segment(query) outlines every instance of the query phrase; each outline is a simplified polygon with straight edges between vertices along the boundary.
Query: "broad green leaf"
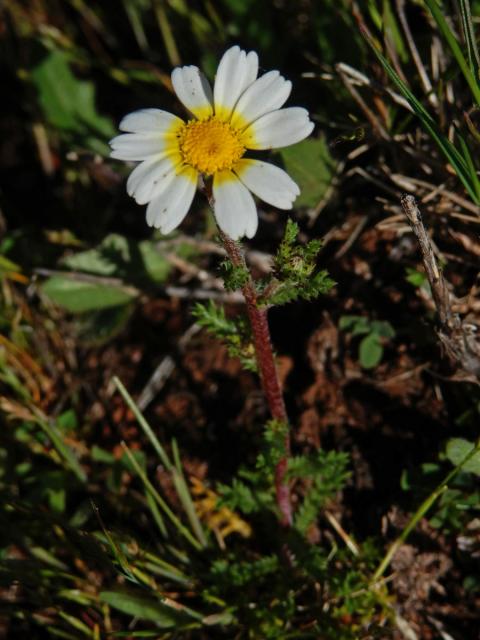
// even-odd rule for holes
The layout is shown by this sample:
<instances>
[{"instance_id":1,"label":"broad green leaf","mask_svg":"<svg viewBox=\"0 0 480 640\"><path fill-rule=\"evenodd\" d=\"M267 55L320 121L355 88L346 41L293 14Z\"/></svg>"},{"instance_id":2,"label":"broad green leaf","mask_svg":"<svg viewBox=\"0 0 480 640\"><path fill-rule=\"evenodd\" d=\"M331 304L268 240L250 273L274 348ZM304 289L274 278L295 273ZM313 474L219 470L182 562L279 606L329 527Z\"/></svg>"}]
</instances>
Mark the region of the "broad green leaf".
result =
<instances>
[{"instance_id":1,"label":"broad green leaf","mask_svg":"<svg viewBox=\"0 0 480 640\"><path fill-rule=\"evenodd\" d=\"M153 282L164 282L168 276L171 270L171 266L161 251L158 244L150 241L144 241L139 244L139 251L142 259L145 272Z\"/></svg>"},{"instance_id":2,"label":"broad green leaf","mask_svg":"<svg viewBox=\"0 0 480 640\"><path fill-rule=\"evenodd\" d=\"M48 296L52 301L73 313L79 313L123 305L128 303L136 296L136 292L132 289L118 286L119 287L78 280L65 276L55 276L50 278L43 284L41 288L44 294Z\"/></svg>"},{"instance_id":3,"label":"broad green leaf","mask_svg":"<svg viewBox=\"0 0 480 640\"><path fill-rule=\"evenodd\" d=\"M109 149L103 141L115 135L115 129L110 119L98 114L95 104L95 90L94 85L91 81L79 80L72 72L69 62L69 55L61 51L51 51L31 72L31 79L37 90L39 102L47 120L50 124L63 131L82 136L84 143L95 151L103 152Z\"/></svg>"},{"instance_id":4,"label":"broad green leaf","mask_svg":"<svg viewBox=\"0 0 480 640\"><path fill-rule=\"evenodd\" d=\"M109 234L98 247L69 256L63 260L63 265L70 269L105 276L116 276L132 282L146 279L156 282L164 282L171 271L171 266L162 252L160 244L149 240L140 242L125 237L117 234Z\"/></svg>"},{"instance_id":5,"label":"broad green leaf","mask_svg":"<svg viewBox=\"0 0 480 640\"><path fill-rule=\"evenodd\" d=\"M122 276L127 265L131 261L128 241L125 237L115 234L110 234L103 239L100 245L95 248L73 254L62 260L62 265L72 270L79 271L104 276Z\"/></svg>"},{"instance_id":6,"label":"broad green leaf","mask_svg":"<svg viewBox=\"0 0 480 640\"><path fill-rule=\"evenodd\" d=\"M318 204L331 184L335 169L335 163L330 154L326 143L323 138L305 140L295 145L285 148L279 152L287 171L300 187L301 192L295 202L295 206L305 206L312 207Z\"/></svg>"},{"instance_id":7,"label":"broad green leaf","mask_svg":"<svg viewBox=\"0 0 480 640\"><path fill-rule=\"evenodd\" d=\"M366 318L365 317L364 322L359 322L352 327L351 333L352 337L354 337L371 333L371 331L370 324Z\"/></svg>"},{"instance_id":8,"label":"broad green leaf","mask_svg":"<svg viewBox=\"0 0 480 640\"><path fill-rule=\"evenodd\" d=\"M346 316L342 316L339 321L339 328L342 330L351 332L353 337L370 333L371 332L369 320L363 316L349 315Z\"/></svg>"},{"instance_id":9,"label":"broad green leaf","mask_svg":"<svg viewBox=\"0 0 480 640\"><path fill-rule=\"evenodd\" d=\"M104 591L100 593L100 599L114 608L126 614L133 616L142 620L148 620L154 622L159 628L170 628L183 623L188 619L185 615L178 611L161 603L153 598L143 594L124 591Z\"/></svg>"},{"instance_id":10,"label":"broad green leaf","mask_svg":"<svg viewBox=\"0 0 480 640\"><path fill-rule=\"evenodd\" d=\"M368 369L376 367L381 360L383 353L383 348L378 338L378 334L371 333L361 341L359 348L359 357L360 363L363 368Z\"/></svg>"},{"instance_id":11,"label":"broad green leaf","mask_svg":"<svg viewBox=\"0 0 480 640\"><path fill-rule=\"evenodd\" d=\"M93 310L78 316L76 324L77 332L79 339L83 345L90 346L100 346L113 339L122 332L132 315L134 308L134 304L125 304L123 305Z\"/></svg>"},{"instance_id":12,"label":"broad green leaf","mask_svg":"<svg viewBox=\"0 0 480 640\"><path fill-rule=\"evenodd\" d=\"M371 325L371 331L376 334L380 337L388 339L396 337L395 331L391 324L387 321L372 321L370 327Z\"/></svg>"},{"instance_id":13,"label":"broad green leaf","mask_svg":"<svg viewBox=\"0 0 480 640\"><path fill-rule=\"evenodd\" d=\"M458 466L475 447L474 443L462 438L453 438L447 441L446 456L454 466ZM480 451L476 452L472 458L465 463L462 469L465 471L473 473L480 476Z\"/></svg>"}]
</instances>

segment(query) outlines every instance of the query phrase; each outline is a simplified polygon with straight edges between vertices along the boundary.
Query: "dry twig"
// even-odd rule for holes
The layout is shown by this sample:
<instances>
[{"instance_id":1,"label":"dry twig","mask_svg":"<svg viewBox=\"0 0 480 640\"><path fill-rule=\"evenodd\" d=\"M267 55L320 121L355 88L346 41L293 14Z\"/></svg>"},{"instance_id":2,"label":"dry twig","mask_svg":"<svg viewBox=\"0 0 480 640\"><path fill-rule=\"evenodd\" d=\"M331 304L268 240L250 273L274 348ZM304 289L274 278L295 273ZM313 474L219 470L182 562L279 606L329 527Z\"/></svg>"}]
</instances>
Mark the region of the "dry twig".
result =
<instances>
[{"instance_id":1,"label":"dry twig","mask_svg":"<svg viewBox=\"0 0 480 640\"><path fill-rule=\"evenodd\" d=\"M431 241L424 226L420 211L413 196L408 194L403 196L401 201L404 212L419 243L426 272L439 318L438 336L447 355L460 371L462 379L478 383L480 376L480 344L477 339L475 326L460 319L459 315L452 311L452 302L446 282L440 269L438 268Z\"/></svg>"}]
</instances>

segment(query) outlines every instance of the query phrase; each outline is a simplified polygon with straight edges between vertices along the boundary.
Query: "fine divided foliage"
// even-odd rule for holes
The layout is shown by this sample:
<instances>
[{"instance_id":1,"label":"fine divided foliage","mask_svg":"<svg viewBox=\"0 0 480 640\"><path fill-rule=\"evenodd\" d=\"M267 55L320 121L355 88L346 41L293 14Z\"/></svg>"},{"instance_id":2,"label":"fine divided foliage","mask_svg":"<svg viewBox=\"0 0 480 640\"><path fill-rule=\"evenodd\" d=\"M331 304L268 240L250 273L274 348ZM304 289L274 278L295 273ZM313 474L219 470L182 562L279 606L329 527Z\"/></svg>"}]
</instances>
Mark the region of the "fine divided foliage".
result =
<instances>
[{"instance_id":1,"label":"fine divided foliage","mask_svg":"<svg viewBox=\"0 0 480 640\"><path fill-rule=\"evenodd\" d=\"M192 310L192 314L198 324L205 329L213 336L225 344L230 356L239 358L245 368L251 371L257 371L257 365L253 346L248 326L243 318L237 318L233 319L227 318L225 310L223 306L218 305L211 300L207 303L196 303Z\"/></svg>"},{"instance_id":2,"label":"fine divided foliage","mask_svg":"<svg viewBox=\"0 0 480 640\"><path fill-rule=\"evenodd\" d=\"M328 293L335 284L326 271L317 269L317 258L323 243L319 240L312 240L304 245L297 242L299 231L298 224L289 219L286 226L284 237L274 258L273 277L262 284L262 290L261 303L267 305L282 305L299 299L312 300L323 294Z\"/></svg>"}]
</instances>

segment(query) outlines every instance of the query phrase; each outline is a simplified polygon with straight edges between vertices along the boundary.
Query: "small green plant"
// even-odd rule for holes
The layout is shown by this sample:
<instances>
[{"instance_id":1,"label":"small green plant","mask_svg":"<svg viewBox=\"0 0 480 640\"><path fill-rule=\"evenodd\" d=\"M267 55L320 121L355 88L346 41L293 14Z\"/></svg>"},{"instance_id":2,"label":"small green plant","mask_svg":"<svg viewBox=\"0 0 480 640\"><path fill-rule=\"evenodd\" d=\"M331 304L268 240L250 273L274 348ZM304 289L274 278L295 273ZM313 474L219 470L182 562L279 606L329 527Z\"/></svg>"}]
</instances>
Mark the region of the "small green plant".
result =
<instances>
[{"instance_id":1,"label":"small green plant","mask_svg":"<svg viewBox=\"0 0 480 640\"><path fill-rule=\"evenodd\" d=\"M405 279L413 286L417 288L426 288L429 290L430 288L427 277L424 271L420 271L407 266Z\"/></svg>"},{"instance_id":2,"label":"small green plant","mask_svg":"<svg viewBox=\"0 0 480 640\"><path fill-rule=\"evenodd\" d=\"M321 449L312 454L294 457L289 461L288 474L292 480L303 480L307 483L304 497L295 514L295 525L302 535L306 533L309 527L318 517L327 502L333 498L345 485L350 475L348 468L349 456L345 452L325 451Z\"/></svg>"},{"instance_id":3,"label":"small green plant","mask_svg":"<svg viewBox=\"0 0 480 640\"><path fill-rule=\"evenodd\" d=\"M218 305L211 300L207 303L196 303L192 310L192 314L198 324L204 328L212 335L225 344L230 356L239 358L245 369L252 371L257 371L257 366L251 336L248 327L243 318L237 318L233 319L227 318L224 307Z\"/></svg>"},{"instance_id":4,"label":"small green plant","mask_svg":"<svg viewBox=\"0 0 480 640\"><path fill-rule=\"evenodd\" d=\"M295 512L294 526L301 534L305 534L310 525L318 518L323 508L344 486L350 475L348 468L349 456L344 452L326 451L321 449L310 454L292 457L288 463L287 478L293 483L301 482L305 485L304 495ZM273 480L276 466L283 455L283 446L286 430L285 424L270 422L265 428L260 452L257 456L254 469L241 468L237 476L230 485L221 484L217 486L221 497L221 504L240 511L246 515L274 508Z\"/></svg>"},{"instance_id":5,"label":"small green plant","mask_svg":"<svg viewBox=\"0 0 480 640\"><path fill-rule=\"evenodd\" d=\"M274 258L274 266L272 276L259 284L260 300L261 304L270 305L282 305L299 299L312 300L330 291L335 284L326 271L317 269L317 258L323 243L319 240L313 240L304 245L297 242L299 231L298 225L289 219L286 226L284 237Z\"/></svg>"},{"instance_id":6,"label":"small green plant","mask_svg":"<svg viewBox=\"0 0 480 640\"><path fill-rule=\"evenodd\" d=\"M358 355L361 366L366 369L375 368L381 362L384 350L383 343L385 340L389 340L395 337L395 330L389 322L385 321L372 321L363 316L349 315L340 317L339 328L344 331L350 333L352 337L360 336L364 336L360 342L359 346Z\"/></svg>"}]
</instances>

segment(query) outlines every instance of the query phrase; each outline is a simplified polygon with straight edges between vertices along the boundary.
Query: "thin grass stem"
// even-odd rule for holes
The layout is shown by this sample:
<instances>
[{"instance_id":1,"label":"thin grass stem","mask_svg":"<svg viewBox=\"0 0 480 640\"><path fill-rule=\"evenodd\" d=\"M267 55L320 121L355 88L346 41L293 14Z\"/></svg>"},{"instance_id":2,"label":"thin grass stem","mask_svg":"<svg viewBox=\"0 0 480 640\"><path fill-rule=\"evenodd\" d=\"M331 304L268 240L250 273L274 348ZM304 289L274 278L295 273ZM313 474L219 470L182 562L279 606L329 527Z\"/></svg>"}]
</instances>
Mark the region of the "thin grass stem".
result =
<instances>
[{"instance_id":1,"label":"thin grass stem","mask_svg":"<svg viewBox=\"0 0 480 640\"><path fill-rule=\"evenodd\" d=\"M458 42L447 21L441 9L436 0L424 0L429 9L440 31L447 42L458 65L468 84L475 102L480 106L480 88L478 82L462 52Z\"/></svg>"},{"instance_id":2,"label":"thin grass stem","mask_svg":"<svg viewBox=\"0 0 480 640\"><path fill-rule=\"evenodd\" d=\"M382 577L389 565L401 546L403 545L410 534L416 527L419 522L426 514L441 495L448 489L449 485L468 462L480 449L480 438L471 450L463 459L457 467L450 471L434 490L421 504L415 512L402 532L389 548L374 574L371 580L371 584L375 583Z\"/></svg>"},{"instance_id":3,"label":"thin grass stem","mask_svg":"<svg viewBox=\"0 0 480 640\"><path fill-rule=\"evenodd\" d=\"M152 484L135 458L128 447L122 440L121 445L127 455L132 466L144 485L146 490L150 493L166 516L176 528L197 550L201 550L202 546L197 540L173 512Z\"/></svg>"},{"instance_id":4,"label":"thin grass stem","mask_svg":"<svg viewBox=\"0 0 480 640\"><path fill-rule=\"evenodd\" d=\"M182 506L196 536L203 547L207 546L208 543L204 531L197 514L195 508L186 480L181 469L181 463L178 454L175 441L172 442L172 447L174 454L175 464L173 463L135 402L119 378L115 376L113 382L122 396L157 453L162 463L170 474Z\"/></svg>"}]
</instances>

